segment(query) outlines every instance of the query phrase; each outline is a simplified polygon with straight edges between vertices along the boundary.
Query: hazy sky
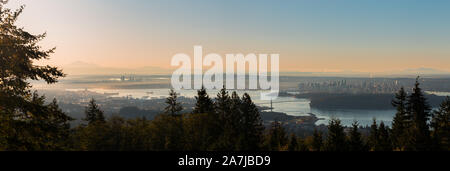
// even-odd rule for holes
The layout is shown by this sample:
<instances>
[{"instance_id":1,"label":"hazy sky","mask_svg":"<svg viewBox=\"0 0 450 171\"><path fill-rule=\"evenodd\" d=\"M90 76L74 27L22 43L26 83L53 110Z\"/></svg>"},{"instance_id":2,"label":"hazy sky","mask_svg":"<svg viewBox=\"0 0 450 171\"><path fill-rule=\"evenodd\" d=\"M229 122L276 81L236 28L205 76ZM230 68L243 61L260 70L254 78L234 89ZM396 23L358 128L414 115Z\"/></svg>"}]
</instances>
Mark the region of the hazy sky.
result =
<instances>
[{"instance_id":1,"label":"hazy sky","mask_svg":"<svg viewBox=\"0 0 450 171\"><path fill-rule=\"evenodd\" d=\"M129 68L147 66L169 67L171 57L177 53L185 53L192 55L194 45L203 45L204 53L213 52L223 55L227 53L280 53L280 68L284 71L354 71L373 72L425 67L450 71L450 1L446 0L317 0L285 0L279 1L257 0L21 0L17 2L27 5L18 23L33 33L47 32L48 36L42 45L46 47L57 46L57 51L52 57L51 64L63 65L78 61L97 64L110 67L125 67ZM14 7L18 3L13 0L9 6Z\"/></svg>"}]
</instances>

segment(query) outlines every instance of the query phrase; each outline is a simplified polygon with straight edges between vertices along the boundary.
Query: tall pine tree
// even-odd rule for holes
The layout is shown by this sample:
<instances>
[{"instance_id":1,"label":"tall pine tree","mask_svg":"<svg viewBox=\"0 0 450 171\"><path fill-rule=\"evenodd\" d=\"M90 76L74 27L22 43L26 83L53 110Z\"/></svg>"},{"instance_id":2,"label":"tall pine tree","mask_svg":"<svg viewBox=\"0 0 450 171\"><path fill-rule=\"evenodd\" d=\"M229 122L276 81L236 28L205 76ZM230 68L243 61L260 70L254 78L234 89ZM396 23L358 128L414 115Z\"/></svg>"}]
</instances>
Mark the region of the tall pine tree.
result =
<instances>
[{"instance_id":1,"label":"tall pine tree","mask_svg":"<svg viewBox=\"0 0 450 171\"><path fill-rule=\"evenodd\" d=\"M44 98L30 92L32 87L28 80L43 80L49 84L56 83L58 78L65 76L60 69L48 65L44 66L36 65L35 62L48 59L55 49L43 49L39 44L46 36L46 34L33 35L15 24L24 8L23 6L16 10L11 10L6 7L8 1L2 0L0 4L0 81L0 149L5 150L42 150L55 149L56 142L50 142L51 137L45 141L41 141L51 135L58 129L65 129L65 127L61 127L60 122L64 123L65 114L55 109L56 105L47 106L42 103ZM48 129L52 127L55 129ZM55 119L59 118L63 120Z\"/></svg>"},{"instance_id":2,"label":"tall pine tree","mask_svg":"<svg viewBox=\"0 0 450 171\"><path fill-rule=\"evenodd\" d=\"M392 151L392 145L389 134L389 128L385 126L384 122L381 122L378 131L378 141L379 151Z\"/></svg>"},{"instance_id":3,"label":"tall pine tree","mask_svg":"<svg viewBox=\"0 0 450 171\"><path fill-rule=\"evenodd\" d=\"M379 134L377 122L375 118L374 117L372 125L370 126L370 130L368 140L369 147L371 151L380 151L379 142Z\"/></svg>"},{"instance_id":4,"label":"tall pine tree","mask_svg":"<svg viewBox=\"0 0 450 171\"><path fill-rule=\"evenodd\" d=\"M435 150L450 151L450 99L448 96L440 106L439 109L433 112L431 124L432 129L433 149Z\"/></svg>"},{"instance_id":5,"label":"tall pine tree","mask_svg":"<svg viewBox=\"0 0 450 171\"><path fill-rule=\"evenodd\" d=\"M233 136L233 130L228 130L233 128L233 123L230 123L230 115L232 111L230 105L231 107L231 99L228 93L228 92L224 86L219 92L217 95L215 102L214 101L215 112L217 116L217 134L220 135L217 140L213 145L212 149L217 151L231 151L235 150L234 142L229 141L231 140L227 137L229 137Z\"/></svg>"},{"instance_id":6,"label":"tall pine tree","mask_svg":"<svg viewBox=\"0 0 450 171\"><path fill-rule=\"evenodd\" d=\"M422 151L430 150L431 144L430 132L428 122L430 118L430 108L424 95L419 85L420 85L419 81L419 77L418 77L412 92L410 96L408 96L407 106L407 110L412 117L411 130L410 134L412 146L413 150Z\"/></svg>"},{"instance_id":7,"label":"tall pine tree","mask_svg":"<svg viewBox=\"0 0 450 171\"><path fill-rule=\"evenodd\" d=\"M193 113L201 114L202 113L212 113L214 110L213 102L212 100L207 93L203 85L201 89L197 91L197 96L195 97L196 101L195 107L194 108Z\"/></svg>"},{"instance_id":8,"label":"tall pine tree","mask_svg":"<svg viewBox=\"0 0 450 171\"><path fill-rule=\"evenodd\" d=\"M181 103L177 102L177 94L172 88L169 93L169 97L166 100L167 107L165 109L165 113L169 115L174 116L178 114L183 110Z\"/></svg>"},{"instance_id":9,"label":"tall pine tree","mask_svg":"<svg viewBox=\"0 0 450 171\"><path fill-rule=\"evenodd\" d=\"M280 122L276 121L271 123L271 129L269 130L268 145L270 151L280 151L284 149L288 142L288 138L285 130Z\"/></svg>"},{"instance_id":10,"label":"tall pine tree","mask_svg":"<svg viewBox=\"0 0 450 171\"><path fill-rule=\"evenodd\" d=\"M402 87L395 96L395 100L392 101L392 105L395 107L397 111L394 117L392 125L392 136L393 145L396 150L404 150L407 148L409 136L408 135L409 130L411 121L411 117L407 111L407 105L406 107L407 101L407 94L404 89L403 87Z\"/></svg>"},{"instance_id":11,"label":"tall pine tree","mask_svg":"<svg viewBox=\"0 0 450 171\"><path fill-rule=\"evenodd\" d=\"M225 121L227 117L231 111L230 107L231 105L231 99L225 87L223 87L219 92L217 95L215 103L214 102L215 111L217 114L219 118L217 118L221 121Z\"/></svg>"},{"instance_id":12,"label":"tall pine tree","mask_svg":"<svg viewBox=\"0 0 450 171\"><path fill-rule=\"evenodd\" d=\"M85 116L84 120L88 122L90 124L98 124L107 122L105 120L104 113L100 108L94 99L91 99L88 105L85 109Z\"/></svg>"},{"instance_id":13,"label":"tall pine tree","mask_svg":"<svg viewBox=\"0 0 450 171\"><path fill-rule=\"evenodd\" d=\"M326 150L329 151L347 151L348 149L348 147L346 141L346 135L344 131L344 127L341 125L341 121L338 119L333 118L329 123L328 128L328 135L326 141Z\"/></svg>"},{"instance_id":14,"label":"tall pine tree","mask_svg":"<svg viewBox=\"0 0 450 171\"><path fill-rule=\"evenodd\" d=\"M352 122L352 127L349 133L349 151L364 151L364 143L362 139L361 133L358 131L359 127L359 125L357 121L356 120L353 124Z\"/></svg>"},{"instance_id":15,"label":"tall pine tree","mask_svg":"<svg viewBox=\"0 0 450 171\"><path fill-rule=\"evenodd\" d=\"M254 151L260 149L263 141L263 134L264 128L260 114L260 113L257 107L253 102L249 94L245 93L242 98L240 109L242 113L240 120L240 143L242 145L241 149L248 151Z\"/></svg>"},{"instance_id":16,"label":"tall pine tree","mask_svg":"<svg viewBox=\"0 0 450 171\"><path fill-rule=\"evenodd\" d=\"M232 94L230 99L228 109L229 107L229 112L224 115L223 118L222 122L223 126L223 136L221 137L222 141L223 142L227 142L225 148L228 150L245 150L246 146L244 140L245 138L243 128L242 118L243 114L241 110L242 102L238 94L234 91Z\"/></svg>"}]
</instances>

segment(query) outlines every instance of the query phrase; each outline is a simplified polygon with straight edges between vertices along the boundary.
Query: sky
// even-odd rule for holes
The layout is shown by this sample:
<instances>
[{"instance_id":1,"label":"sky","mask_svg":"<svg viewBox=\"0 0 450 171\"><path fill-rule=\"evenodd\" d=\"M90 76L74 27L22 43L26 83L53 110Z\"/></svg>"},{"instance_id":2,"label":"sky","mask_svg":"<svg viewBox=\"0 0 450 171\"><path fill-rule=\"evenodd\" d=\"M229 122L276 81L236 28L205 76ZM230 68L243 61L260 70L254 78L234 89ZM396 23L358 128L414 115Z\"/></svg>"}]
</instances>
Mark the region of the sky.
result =
<instances>
[{"instance_id":1,"label":"sky","mask_svg":"<svg viewBox=\"0 0 450 171\"><path fill-rule=\"evenodd\" d=\"M47 32L48 36L42 43L43 47L57 47L56 52L47 63L62 66L79 61L108 67L132 68L149 66L169 68L172 56L178 53L185 53L193 57L193 46L202 45L205 53L217 53L224 56L229 53L276 53L280 54L280 70L288 72L341 72L345 71L364 72L382 72L415 68L432 68L450 72L450 1L444 0L285 0L281 1L271 0L131 0L11 0L9 7L14 8L21 4L26 4L24 12L17 23L32 33Z\"/></svg>"}]
</instances>

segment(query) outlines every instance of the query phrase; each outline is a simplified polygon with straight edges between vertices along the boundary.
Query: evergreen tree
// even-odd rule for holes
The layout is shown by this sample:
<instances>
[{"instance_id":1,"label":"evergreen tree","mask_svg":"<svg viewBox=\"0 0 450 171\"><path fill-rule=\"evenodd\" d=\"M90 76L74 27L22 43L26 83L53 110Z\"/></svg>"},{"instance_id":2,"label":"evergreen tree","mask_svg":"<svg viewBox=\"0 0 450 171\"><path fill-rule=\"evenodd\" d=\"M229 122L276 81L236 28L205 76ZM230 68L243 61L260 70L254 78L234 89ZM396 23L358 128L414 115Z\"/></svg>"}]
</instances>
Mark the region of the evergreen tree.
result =
<instances>
[{"instance_id":1,"label":"evergreen tree","mask_svg":"<svg viewBox=\"0 0 450 171\"><path fill-rule=\"evenodd\" d=\"M361 134L358 130L359 129L359 125L357 121L355 121L352 125L352 127L349 133L349 150L352 151L364 151L364 143L362 139Z\"/></svg>"},{"instance_id":2,"label":"evergreen tree","mask_svg":"<svg viewBox=\"0 0 450 171\"><path fill-rule=\"evenodd\" d=\"M56 129L63 129L56 117L62 118L67 117L65 114L54 109L55 106L47 106L43 103L44 98L31 93L31 85L27 80L43 80L49 84L56 83L57 79L65 75L57 67L35 65L34 62L48 59L55 49L44 50L38 43L45 38L47 34L34 35L17 26L16 22L25 7L21 6L18 10L12 10L5 7L8 1L2 0L0 4L0 81L0 149L7 150L39 150L58 149L57 143L47 136L60 136L53 133L67 130L53 130L49 128L53 127Z\"/></svg>"},{"instance_id":3,"label":"evergreen tree","mask_svg":"<svg viewBox=\"0 0 450 171\"><path fill-rule=\"evenodd\" d=\"M85 116L84 120L88 122L90 124L97 124L105 123L105 120L104 113L96 103L95 99L91 99L88 105L85 109Z\"/></svg>"},{"instance_id":4,"label":"evergreen tree","mask_svg":"<svg viewBox=\"0 0 450 171\"><path fill-rule=\"evenodd\" d=\"M102 151L111 150L107 141L108 136L107 135L108 129L108 125L106 124L106 120L104 116L104 112L100 108L94 99L91 99L88 105L85 109L85 117L83 120L88 122L88 126L82 125L77 129L80 135L74 135L78 140L83 142L74 142L74 146L81 148L84 150L93 151Z\"/></svg>"},{"instance_id":5,"label":"evergreen tree","mask_svg":"<svg viewBox=\"0 0 450 171\"><path fill-rule=\"evenodd\" d=\"M254 151L260 149L261 144L263 141L263 134L264 128L261 117L260 113L257 107L253 102L249 94L245 93L242 98L240 109L242 113L240 118L239 116L240 126L239 133L241 134L240 138L241 150Z\"/></svg>"},{"instance_id":6,"label":"evergreen tree","mask_svg":"<svg viewBox=\"0 0 450 171\"><path fill-rule=\"evenodd\" d=\"M344 128L341 124L341 121L338 119L333 118L329 123L328 128L328 134L326 142L326 150L329 151L347 151L346 134L345 136Z\"/></svg>"},{"instance_id":7,"label":"evergreen tree","mask_svg":"<svg viewBox=\"0 0 450 171\"><path fill-rule=\"evenodd\" d=\"M185 146L184 141L185 139L183 134L184 132L183 127L184 127L182 118L180 113L183 108L181 103L177 102L177 94L172 88L169 92L169 96L166 100L167 106L164 111L166 115L158 117L158 121L155 121L156 124L151 126L156 126L155 135L157 135L159 144L156 147L161 150L183 150L184 146Z\"/></svg>"},{"instance_id":8,"label":"evergreen tree","mask_svg":"<svg viewBox=\"0 0 450 171\"><path fill-rule=\"evenodd\" d=\"M220 127L222 123L219 122L217 115L214 110L214 104L213 102L207 93L205 88L203 86L202 89L197 91L196 101L197 100L193 113L193 114L183 118L183 124L185 133L186 141L186 145L185 149L188 150L204 151L211 150L222 133Z\"/></svg>"},{"instance_id":9,"label":"evergreen tree","mask_svg":"<svg viewBox=\"0 0 450 171\"><path fill-rule=\"evenodd\" d=\"M321 132L317 130L317 128L314 129L314 130L312 142L312 150L315 151L321 151L323 147L323 136Z\"/></svg>"},{"instance_id":10,"label":"evergreen tree","mask_svg":"<svg viewBox=\"0 0 450 171\"><path fill-rule=\"evenodd\" d=\"M60 108L55 98L51 103L47 105L48 109L47 111L48 117L47 119L39 119L42 121L47 122L46 124L48 129L47 130L53 132L51 133L52 135L48 137L53 139L52 141L51 148L53 148L53 150L69 150L67 146L66 145L70 135L70 124L69 122L74 120L74 119L63 112Z\"/></svg>"},{"instance_id":11,"label":"evergreen tree","mask_svg":"<svg viewBox=\"0 0 450 171\"><path fill-rule=\"evenodd\" d=\"M232 111L231 108L231 99L228 93L226 90L225 85L218 93L214 104L216 116L217 129L217 130L214 131L219 135L218 140L214 143L212 148L213 150L226 151L230 151L235 150L235 148L233 144L235 142L230 142L230 140L226 137L231 137L233 133L232 134L232 130L227 129L232 127L232 123L230 123L230 115Z\"/></svg>"},{"instance_id":12,"label":"evergreen tree","mask_svg":"<svg viewBox=\"0 0 450 171\"><path fill-rule=\"evenodd\" d=\"M57 104L56 100L45 106L45 96L40 96L34 91L30 103L26 107L26 111L32 114L37 114L39 115L29 116L33 118L28 120L27 124L14 125L14 129L22 131L16 133L19 135L16 137L7 137L7 140L14 140L16 143L9 143L7 150L36 150L40 151L59 150L68 150L66 147L67 139L69 135L70 127L69 121L73 120L60 110ZM15 139L20 137L27 139L23 141L17 141ZM30 127L34 129L26 128Z\"/></svg>"},{"instance_id":13,"label":"evergreen tree","mask_svg":"<svg viewBox=\"0 0 450 171\"><path fill-rule=\"evenodd\" d=\"M379 151L380 149L378 139L379 141L379 134L377 122L375 118L374 117L373 122L370 128L369 138L368 136L369 146L371 151Z\"/></svg>"},{"instance_id":14,"label":"evergreen tree","mask_svg":"<svg viewBox=\"0 0 450 171\"><path fill-rule=\"evenodd\" d=\"M396 99L392 101L392 105L395 107L397 111L395 116L394 117L392 125L392 138L393 144L395 149L402 150L406 148L408 141L409 136L407 135L409 127L410 127L411 117L407 111L406 105L407 95L403 87L399 90L399 91L395 96Z\"/></svg>"},{"instance_id":15,"label":"evergreen tree","mask_svg":"<svg viewBox=\"0 0 450 171\"><path fill-rule=\"evenodd\" d=\"M222 116L223 120L222 119L223 129L223 135L221 138L222 144L224 149L229 150L246 150L247 146L245 140L247 138L245 132L251 130L243 130L244 127L243 122L243 114L241 109L242 101L237 93L233 92L229 100L229 104L228 108L229 112Z\"/></svg>"},{"instance_id":16,"label":"evergreen tree","mask_svg":"<svg viewBox=\"0 0 450 171\"><path fill-rule=\"evenodd\" d=\"M193 113L198 113L196 114L205 113L212 113L214 110L213 102L207 93L205 88L202 85L202 89L198 90L197 92L197 96L195 97L196 101L195 107L193 111Z\"/></svg>"},{"instance_id":17,"label":"evergreen tree","mask_svg":"<svg viewBox=\"0 0 450 171\"><path fill-rule=\"evenodd\" d=\"M214 106L215 106L215 110L219 117L219 121L220 120L224 122L231 111L230 105L231 107L231 99L225 87L223 87L219 92L217 95L216 100Z\"/></svg>"},{"instance_id":18,"label":"evergreen tree","mask_svg":"<svg viewBox=\"0 0 450 171\"><path fill-rule=\"evenodd\" d=\"M448 97L447 96L443 103L441 104L439 109L433 112L431 124L432 130L433 145L433 149L436 150L450 151L450 98Z\"/></svg>"},{"instance_id":19,"label":"evergreen tree","mask_svg":"<svg viewBox=\"0 0 450 171\"><path fill-rule=\"evenodd\" d=\"M182 110L183 109L181 103L177 102L177 94L172 88L169 93L169 97L166 99L166 103L168 106L166 107L164 112L169 115L175 116L175 115L179 114Z\"/></svg>"},{"instance_id":20,"label":"evergreen tree","mask_svg":"<svg viewBox=\"0 0 450 171\"><path fill-rule=\"evenodd\" d=\"M379 151L392 151L392 144L390 140L389 132L389 128L385 126L386 125L382 122L381 121L378 131L378 141Z\"/></svg>"},{"instance_id":21,"label":"evergreen tree","mask_svg":"<svg viewBox=\"0 0 450 171\"><path fill-rule=\"evenodd\" d=\"M285 131L280 122L276 121L274 122L272 122L271 127L269 134L268 140L269 150L272 151L279 151L283 149L287 144L288 142L288 138Z\"/></svg>"},{"instance_id":22,"label":"evergreen tree","mask_svg":"<svg viewBox=\"0 0 450 171\"><path fill-rule=\"evenodd\" d=\"M54 53L55 48L47 50L44 50L37 44L46 37L46 34L34 35L15 25L19 15L23 12L24 6L21 6L18 10L14 11L4 7L9 1L2 0L0 3L0 42L1 46L0 57L0 89L3 97L10 97L11 103L2 104L5 109L19 105L11 100L20 100L29 101L25 97L30 97L31 93L29 90L31 88L31 84L26 80L38 80L42 79L49 84L56 83L58 78L65 76L57 67L33 65L35 61L48 59L51 54Z\"/></svg>"},{"instance_id":23,"label":"evergreen tree","mask_svg":"<svg viewBox=\"0 0 450 171\"><path fill-rule=\"evenodd\" d=\"M429 150L431 146L430 132L428 122L430 118L430 108L424 95L419 85L420 85L419 80L419 76L416 80L415 86L410 96L408 96L407 110L412 117L411 134L410 136L413 150L422 151Z\"/></svg>"}]
</instances>

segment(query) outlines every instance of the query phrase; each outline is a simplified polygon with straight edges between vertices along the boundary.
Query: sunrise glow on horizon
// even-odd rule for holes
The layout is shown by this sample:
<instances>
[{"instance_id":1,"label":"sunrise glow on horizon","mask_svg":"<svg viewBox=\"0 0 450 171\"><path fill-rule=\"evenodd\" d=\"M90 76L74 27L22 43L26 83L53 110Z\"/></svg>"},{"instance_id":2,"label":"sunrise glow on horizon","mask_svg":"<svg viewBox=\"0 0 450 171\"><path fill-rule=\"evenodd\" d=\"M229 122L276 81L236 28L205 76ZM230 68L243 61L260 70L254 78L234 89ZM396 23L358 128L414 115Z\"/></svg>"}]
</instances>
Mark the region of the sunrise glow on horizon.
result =
<instances>
[{"instance_id":1,"label":"sunrise glow on horizon","mask_svg":"<svg viewBox=\"0 0 450 171\"><path fill-rule=\"evenodd\" d=\"M79 61L106 67L131 68L150 66L170 69L170 59L177 53L193 54L193 46L202 45L206 53L217 53L223 55L230 53L280 53L280 71L285 72L338 72L345 71L368 72L383 72L397 70L419 68L431 68L444 71L450 71L450 23L446 22L450 16L448 8L450 1L436 1L430 2L415 0L380 1L370 0L365 1L349 0L336 1L330 0L319 0L285 1L281 2L265 0L259 1L243 0L220 1L214 0L196 0L192 1L174 0L99 0L95 1L87 0L70 1L52 0L17 0L8 5L15 8L20 4L26 4L25 10L17 23L33 33L47 32L48 36L43 42L43 47L57 47L56 53L51 58L50 63L60 66L64 66Z\"/></svg>"}]
</instances>

